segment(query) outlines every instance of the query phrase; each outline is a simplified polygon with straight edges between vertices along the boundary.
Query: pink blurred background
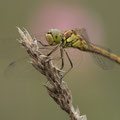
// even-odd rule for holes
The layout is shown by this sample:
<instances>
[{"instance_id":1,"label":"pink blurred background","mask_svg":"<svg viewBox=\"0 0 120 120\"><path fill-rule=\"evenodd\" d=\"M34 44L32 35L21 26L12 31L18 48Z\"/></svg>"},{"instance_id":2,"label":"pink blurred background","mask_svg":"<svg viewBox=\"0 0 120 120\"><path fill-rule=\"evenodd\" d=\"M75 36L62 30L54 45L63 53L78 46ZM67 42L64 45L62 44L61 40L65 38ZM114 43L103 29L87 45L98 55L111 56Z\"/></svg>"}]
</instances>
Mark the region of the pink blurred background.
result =
<instances>
[{"instance_id":1,"label":"pink blurred background","mask_svg":"<svg viewBox=\"0 0 120 120\"><path fill-rule=\"evenodd\" d=\"M22 49L16 38L20 39L16 26L19 26L20 28L24 27L31 33L39 33L40 35L48 31L48 29L57 28L62 30L86 27L90 39L93 43L101 45L111 49L112 51L120 56L120 13L119 15L120 7L120 0L110 0L112 1L104 0L50 0L1 0L0 9L1 16L0 23L0 29L1 27L0 36L1 40L0 41L1 61L0 78L0 120L61 120L65 120L69 119L67 115L60 109L48 95L43 85L46 81L46 78L32 67L33 66L28 63L28 59L24 59L27 55L25 49ZM73 103L75 107L79 106L81 115L87 114L88 120L120 120L120 93L119 95L120 87L120 68L118 64L113 70L105 71L98 67L94 63L91 59L87 53L84 57L84 52L80 52L77 54L74 49L74 55L70 55L75 61L78 56L80 60L82 58L82 65L80 62L78 69L76 69L77 63L74 62L74 67L71 72L67 74L64 80L68 85L72 93L73 97ZM10 62L18 60L18 64L8 70L8 74L3 77L3 73ZM82 55L80 54L83 53L82 57L78 54Z\"/></svg>"},{"instance_id":2,"label":"pink blurred background","mask_svg":"<svg viewBox=\"0 0 120 120\"><path fill-rule=\"evenodd\" d=\"M29 25L31 29L32 33L42 33L46 32L50 29L52 28L56 28L61 30L65 30L77 28L84 28L87 30L89 37L91 40L91 41L99 43L103 40L103 36L104 30L103 32L103 27L100 16L98 16L95 12L91 11L87 8L85 8L81 3L81 7L79 2L79 5L75 4L66 4L62 2L56 3L47 2L47 5L46 3L44 4L32 14L29 22Z\"/></svg>"},{"instance_id":3,"label":"pink blurred background","mask_svg":"<svg viewBox=\"0 0 120 120\"><path fill-rule=\"evenodd\" d=\"M62 3L64 2L59 3L47 2L47 5L46 3L42 5L43 6L39 8L31 15L28 23L32 33L35 34L37 33L38 36L38 34L43 37L41 37L35 38L43 40L43 42L47 42L43 39L45 37L41 35L48 31L48 30L52 28L56 28L61 30L65 30L77 28L85 28L87 31L90 41L97 44L101 44L102 41L104 37L103 33L104 33L102 24L101 19L95 12L91 11L87 8L84 7L84 5L76 3L72 4ZM85 58L84 61L90 58L88 57L90 56L83 57L83 52L76 51L76 49L70 49L68 51L72 60L76 63L78 63L79 64L74 64L74 66L76 68L75 66L80 66L81 62L83 63L83 58ZM90 64L91 66L91 61L87 61L87 62L88 63L84 64L82 68L91 69ZM88 67L84 67L85 64ZM74 55L70 55L73 54L74 52ZM79 60L80 62L78 62Z\"/></svg>"}]
</instances>

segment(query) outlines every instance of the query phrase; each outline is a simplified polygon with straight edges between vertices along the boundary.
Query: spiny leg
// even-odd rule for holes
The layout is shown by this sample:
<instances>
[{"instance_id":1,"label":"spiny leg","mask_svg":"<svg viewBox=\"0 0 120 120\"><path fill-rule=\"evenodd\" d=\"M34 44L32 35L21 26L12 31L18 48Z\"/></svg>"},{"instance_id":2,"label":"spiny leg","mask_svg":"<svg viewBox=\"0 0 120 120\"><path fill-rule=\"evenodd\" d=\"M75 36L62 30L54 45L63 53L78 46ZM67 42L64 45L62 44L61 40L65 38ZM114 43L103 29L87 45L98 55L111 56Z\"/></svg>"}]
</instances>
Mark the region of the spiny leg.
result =
<instances>
[{"instance_id":1,"label":"spiny leg","mask_svg":"<svg viewBox=\"0 0 120 120\"><path fill-rule=\"evenodd\" d=\"M46 47L51 47L49 46L51 45L46 45L41 42L42 41L37 41L36 39L33 41L36 41L40 43L43 47L45 47L45 48L39 48L40 49L45 49ZM46 55L49 56L55 51L56 51L59 46L59 44L54 48L53 49L53 50ZM49 48L47 48L47 49L48 49Z\"/></svg>"},{"instance_id":2,"label":"spiny leg","mask_svg":"<svg viewBox=\"0 0 120 120\"><path fill-rule=\"evenodd\" d=\"M46 47L42 47L38 49L47 49L51 50L53 48Z\"/></svg>"},{"instance_id":3,"label":"spiny leg","mask_svg":"<svg viewBox=\"0 0 120 120\"><path fill-rule=\"evenodd\" d=\"M70 67L67 71L67 72L64 73L60 80L61 80L62 83L62 78L65 77L66 74L73 68L73 64L66 50L63 48L66 55L69 61L70 65Z\"/></svg>"},{"instance_id":4,"label":"spiny leg","mask_svg":"<svg viewBox=\"0 0 120 120\"><path fill-rule=\"evenodd\" d=\"M34 39L34 43L36 44L37 48L37 50L42 49L50 49L47 47L50 47L50 45L47 45L43 44L40 40L39 42L36 38L32 38ZM38 46L38 43L43 46L42 48Z\"/></svg>"},{"instance_id":5,"label":"spiny leg","mask_svg":"<svg viewBox=\"0 0 120 120\"><path fill-rule=\"evenodd\" d=\"M60 55L62 62L60 70L62 70L64 66L64 57L63 52L64 54L63 49L64 48L60 48L60 52L61 56Z\"/></svg>"},{"instance_id":6,"label":"spiny leg","mask_svg":"<svg viewBox=\"0 0 120 120\"><path fill-rule=\"evenodd\" d=\"M50 45L46 45L44 44L40 41L37 41L44 47L50 47Z\"/></svg>"},{"instance_id":7,"label":"spiny leg","mask_svg":"<svg viewBox=\"0 0 120 120\"><path fill-rule=\"evenodd\" d=\"M59 45L59 44L54 48L53 49L53 50L48 53L47 56L49 56L58 49Z\"/></svg>"},{"instance_id":8,"label":"spiny leg","mask_svg":"<svg viewBox=\"0 0 120 120\"><path fill-rule=\"evenodd\" d=\"M50 50L55 48L49 48L52 47L51 45L46 45L40 41L37 41L36 39L34 39L35 43L37 44L40 43L43 47L38 48L38 51L39 49L50 49ZM49 54L52 54L50 53L48 54L49 57ZM36 41L37 41L37 42Z\"/></svg>"},{"instance_id":9,"label":"spiny leg","mask_svg":"<svg viewBox=\"0 0 120 120\"><path fill-rule=\"evenodd\" d=\"M59 45L58 45L54 48L53 49L53 50L46 55L49 56L55 51L58 49ZM46 85L48 82L47 80Z\"/></svg>"}]
</instances>

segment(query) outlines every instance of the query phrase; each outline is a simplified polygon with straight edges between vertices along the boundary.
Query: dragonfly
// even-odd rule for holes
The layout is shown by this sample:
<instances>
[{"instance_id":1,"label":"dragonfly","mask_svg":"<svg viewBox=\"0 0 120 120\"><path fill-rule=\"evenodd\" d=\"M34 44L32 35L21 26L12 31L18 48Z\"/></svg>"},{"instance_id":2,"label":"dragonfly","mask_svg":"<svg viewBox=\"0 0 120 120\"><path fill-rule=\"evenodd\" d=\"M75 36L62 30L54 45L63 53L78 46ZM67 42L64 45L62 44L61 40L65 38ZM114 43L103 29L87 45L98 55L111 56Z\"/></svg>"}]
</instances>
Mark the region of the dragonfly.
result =
<instances>
[{"instance_id":1,"label":"dragonfly","mask_svg":"<svg viewBox=\"0 0 120 120\"><path fill-rule=\"evenodd\" d=\"M48 44L45 44L40 41L42 40L37 40L37 42L41 44L42 46L42 48L40 47L39 49L48 49L50 50L53 46L53 49L45 55L50 56L57 51L59 48L60 54L61 65L59 69L62 70L64 69L65 64L64 60L65 62L64 56L66 55L68 60L70 64L70 68L63 74L61 79L69 72L70 72L73 67L73 63L71 59L69 54L66 49L69 48L78 49L79 51L86 52L90 53L96 64L102 68L102 69L106 70L111 68L114 62L120 64L120 57L113 53L112 53L110 49L107 49L94 44L90 42L89 37L88 37L86 29L82 28L83 29L78 29L68 30L62 31L58 29L50 29L45 35L45 40L46 40ZM16 61L9 63L9 66L16 64ZM34 38L35 40L36 41L36 38Z\"/></svg>"},{"instance_id":2,"label":"dragonfly","mask_svg":"<svg viewBox=\"0 0 120 120\"><path fill-rule=\"evenodd\" d=\"M42 46L46 48L48 47L55 46L47 55L48 56L52 55L58 48L60 51L61 65L60 69L61 71L64 67L64 55L65 53L70 64L70 67L62 77L63 78L73 67L73 63L67 51L66 52L66 48L72 48L77 49L83 52L87 52L91 53L91 54L98 65L103 69L109 69L106 66L105 62L104 60L106 59L112 61L110 62L115 62L119 64L120 64L120 57L113 53L112 53L110 49L105 49L90 42L90 41L87 34L86 29L82 28L83 29L79 29L67 30L62 32L61 30L57 29L51 29L45 34L45 38L48 44L47 45L42 43L41 41L38 41Z\"/></svg>"}]
</instances>

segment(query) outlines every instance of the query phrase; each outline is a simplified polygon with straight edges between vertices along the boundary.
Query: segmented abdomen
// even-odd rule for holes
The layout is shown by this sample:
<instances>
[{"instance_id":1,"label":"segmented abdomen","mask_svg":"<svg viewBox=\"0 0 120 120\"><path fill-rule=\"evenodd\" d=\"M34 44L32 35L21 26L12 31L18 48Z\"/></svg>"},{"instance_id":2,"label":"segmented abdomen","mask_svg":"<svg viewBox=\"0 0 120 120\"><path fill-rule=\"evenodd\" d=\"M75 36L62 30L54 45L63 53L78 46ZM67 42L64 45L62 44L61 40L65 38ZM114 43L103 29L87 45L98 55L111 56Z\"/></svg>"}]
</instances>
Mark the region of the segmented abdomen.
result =
<instances>
[{"instance_id":1,"label":"segmented abdomen","mask_svg":"<svg viewBox=\"0 0 120 120\"><path fill-rule=\"evenodd\" d=\"M91 52L99 54L108 58L109 59L110 59L120 64L120 57L115 54L103 49L96 46L92 44L90 44L90 46L88 50L88 52Z\"/></svg>"}]
</instances>

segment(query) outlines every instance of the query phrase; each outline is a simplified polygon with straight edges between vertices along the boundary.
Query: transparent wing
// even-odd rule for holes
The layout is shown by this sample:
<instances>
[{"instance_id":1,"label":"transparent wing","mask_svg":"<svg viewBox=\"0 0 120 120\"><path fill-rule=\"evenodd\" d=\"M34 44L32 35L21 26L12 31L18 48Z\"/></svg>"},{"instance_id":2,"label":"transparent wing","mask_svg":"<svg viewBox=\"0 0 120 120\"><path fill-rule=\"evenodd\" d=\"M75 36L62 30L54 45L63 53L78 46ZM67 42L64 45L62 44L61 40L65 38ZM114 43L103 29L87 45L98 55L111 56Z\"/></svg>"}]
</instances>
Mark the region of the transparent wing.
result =
<instances>
[{"instance_id":1,"label":"transparent wing","mask_svg":"<svg viewBox=\"0 0 120 120\"><path fill-rule=\"evenodd\" d=\"M102 68L102 69L107 70L112 69L114 66L114 62L108 58L99 54L95 53L90 53L91 56L95 64ZM78 34L86 41L89 47L90 47L91 42L90 41L86 31L83 27L82 29L75 29L75 30L77 33ZM96 46L102 49L104 49L110 53L111 53L111 50L107 48L102 47L98 45L93 44Z\"/></svg>"},{"instance_id":2,"label":"transparent wing","mask_svg":"<svg viewBox=\"0 0 120 120\"><path fill-rule=\"evenodd\" d=\"M26 73L31 71L32 70L31 66L29 62L30 61L29 56L25 56L27 57L17 58L17 59L12 61L7 65L6 66L5 70L3 72L3 76L5 77L9 77L15 75L13 74L17 75L15 74L22 75ZM41 47L42 48L41 51L45 54L49 53L49 52L52 48L49 49ZM53 54L53 56L57 57L58 53L57 55Z\"/></svg>"},{"instance_id":3,"label":"transparent wing","mask_svg":"<svg viewBox=\"0 0 120 120\"><path fill-rule=\"evenodd\" d=\"M11 61L7 64L5 69L3 71L3 76L7 76L8 77L12 75L10 74L16 74L16 70L17 72L18 70L21 75L22 73L30 71L29 68L30 64L28 63L29 59L28 55L27 57L20 57L20 56L19 54L15 55L17 54L13 55L15 54L13 53L17 51L15 50L17 45L15 45L17 44L15 43L20 44L16 42L16 41L17 37L19 40L19 37L12 36L8 37L4 38L6 37L2 38L0 38L1 41L4 41L4 43L9 43L7 44L8 46L8 51L9 49L8 54L7 56L11 58L10 52L11 50L13 54L11 55L16 59L14 60L13 58L13 61ZM45 45L46 43L46 42L44 38L44 34L32 34L32 37L37 39L38 40L42 41ZM46 48L45 49L41 46L39 47L43 49L40 50L44 51L42 52L46 54L51 50ZM21 45L17 46L20 47L20 46Z\"/></svg>"},{"instance_id":4,"label":"transparent wing","mask_svg":"<svg viewBox=\"0 0 120 120\"><path fill-rule=\"evenodd\" d=\"M86 29L84 28L79 29L75 28L75 30L77 33L78 34L89 44L90 42Z\"/></svg>"},{"instance_id":5,"label":"transparent wing","mask_svg":"<svg viewBox=\"0 0 120 120\"><path fill-rule=\"evenodd\" d=\"M18 59L11 62L7 65L6 66L6 67L3 72L3 76L6 77L19 76L23 75L31 70L31 66L29 62L28 63L29 59L30 58L26 57L24 58Z\"/></svg>"},{"instance_id":6,"label":"transparent wing","mask_svg":"<svg viewBox=\"0 0 120 120\"><path fill-rule=\"evenodd\" d=\"M95 64L101 67L102 69L107 70L113 69L113 68L115 64L114 63L116 62L114 62L108 58L104 56L94 53L91 53L91 55ZM94 45L109 52L109 55L112 51L108 48L105 48L97 45Z\"/></svg>"}]
</instances>

